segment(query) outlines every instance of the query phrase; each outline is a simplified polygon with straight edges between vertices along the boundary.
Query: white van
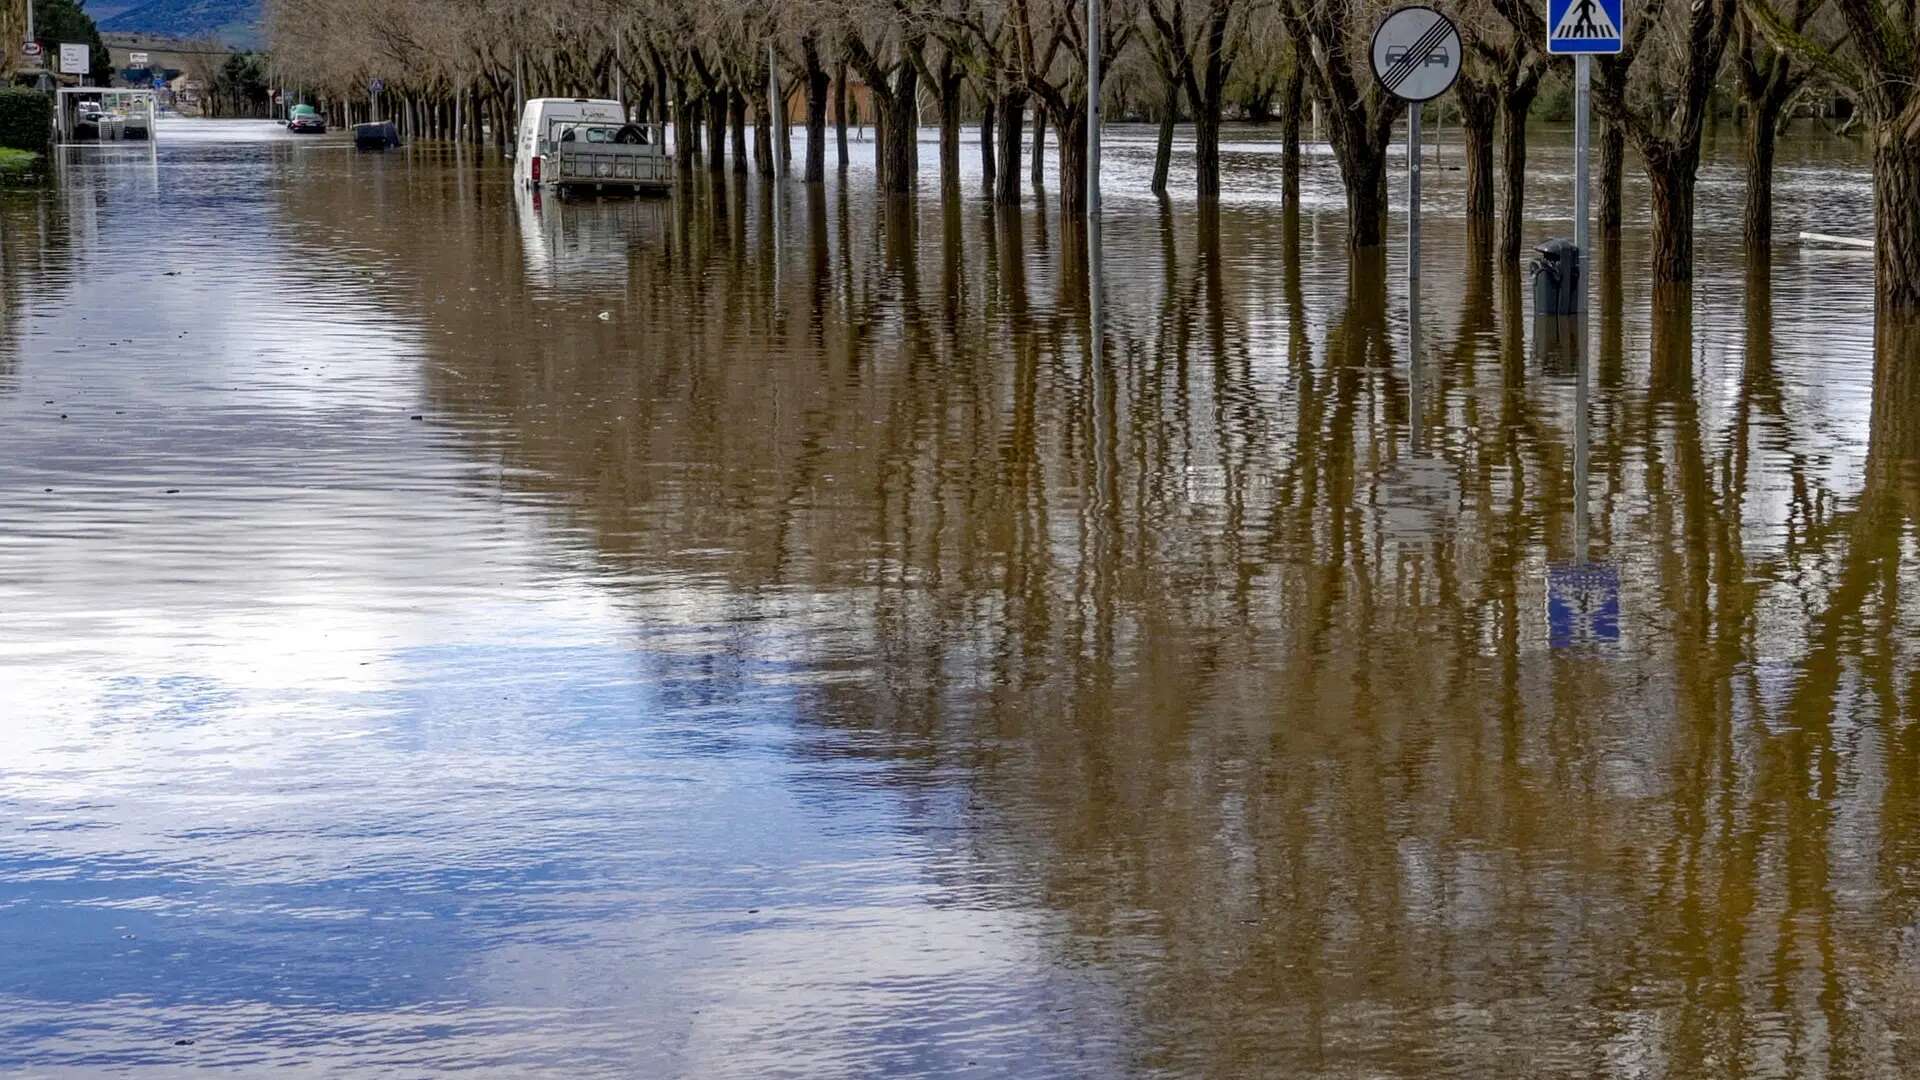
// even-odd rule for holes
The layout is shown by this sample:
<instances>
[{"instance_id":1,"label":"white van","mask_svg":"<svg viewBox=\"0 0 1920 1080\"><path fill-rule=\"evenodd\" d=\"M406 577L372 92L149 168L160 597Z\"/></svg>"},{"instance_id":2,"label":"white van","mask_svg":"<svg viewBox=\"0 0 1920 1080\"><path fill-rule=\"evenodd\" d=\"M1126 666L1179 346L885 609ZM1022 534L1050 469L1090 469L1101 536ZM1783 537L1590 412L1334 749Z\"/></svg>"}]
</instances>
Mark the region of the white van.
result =
<instances>
[{"instance_id":1,"label":"white van","mask_svg":"<svg viewBox=\"0 0 1920 1080\"><path fill-rule=\"evenodd\" d=\"M628 122L623 104L613 100L544 98L528 100L523 110L515 153L515 175L519 187L566 188L668 189L672 180L672 161L665 149L663 127L656 125L650 128Z\"/></svg>"}]
</instances>

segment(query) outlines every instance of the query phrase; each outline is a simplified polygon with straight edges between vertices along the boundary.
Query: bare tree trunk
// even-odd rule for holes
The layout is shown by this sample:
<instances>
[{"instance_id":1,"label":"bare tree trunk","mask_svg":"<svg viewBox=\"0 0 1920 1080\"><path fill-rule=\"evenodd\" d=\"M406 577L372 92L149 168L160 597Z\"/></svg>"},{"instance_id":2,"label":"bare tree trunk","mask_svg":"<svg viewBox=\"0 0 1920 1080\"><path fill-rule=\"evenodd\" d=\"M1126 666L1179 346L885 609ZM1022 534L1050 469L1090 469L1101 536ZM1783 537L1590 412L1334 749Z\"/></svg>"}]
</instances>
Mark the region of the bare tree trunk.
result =
<instances>
[{"instance_id":1,"label":"bare tree trunk","mask_svg":"<svg viewBox=\"0 0 1920 1080\"><path fill-rule=\"evenodd\" d=\"M1682 153L1666 157L1650 157L1646 162L1652 197L1653 278L1660 283L1691 282L1693 271L1693 229L1697 160L1693 155Z\"/></svg>"},{"instance_id":2,"label":"bare tree trunk","mask_svg":"<svg viewBox=\"0 0 1920 1080\"><path fill-rule=\"evenodd\" d=\"M1479 244L1491 239L1495 218L1495 199L1494 148L1497 113L1497 100L1490 87L1463 79L1456 86L1456 100L1461 113L1461 126L1464 133L1467 182L1466 211L1470 237Z\"/></svg>"},{"instance_id":3,"label":"bare tree trunk","mask_svg":"<svg viewBox=\"0 0 1920 1080\"><path fill-rule=\"evenodd\" d=\"M1357 160L1351 161L1345 170L1346 192L1350 227L1349 248L1360 249L1379 247L1385 243L1388 198L1386 185L1387 175L1384 156L1366 155L1353 155Z\"/></svg>"},{"instance_id":4,"label":"bare tree trunk","mask_svg":"<svg viewBox=\"0 0 1920 1080\"><path fill-rule=\"evenodd\" d=\"M1507 263L1517 263L1524 244L1524 220L1527 142L1526 118L1536 94L1536 85L1518 89L1509 88L1501 97L1503 193L1501 219L1500 255Z\"/></svg>"},{"instance_id":5,"label":"bare tree trunk","mask_svg":"<svg viewBox=\"0 0 1920 1080\"><path fill-rule=\"evenodd\" d=\"M1020 168L1023 145L1023 133L1027 94L1022 91L1008 91L994 104L998 114L999 171L995 191L995 201L1001 205L1016 206L1020 203Z\"/></svg>"},{"instance_id":6,"label":"bare tree trunk","mask_svg":"<svg viewBox=\"0 0 1920 1080\"><path fill-rule=\"evenodd\" d=\"M899 67L894 86L878 109L885 119L879 151L883 166L881 173L883 189L894 194L909 194L915 187L914 151L917 140L916 116L918 88L918 75L913 63L902 63Z\"/></svg>"},{"instance_id":7,"label":"bare tree trunk","mask_svg":"<svg viewBox=\"0 0 1920 1080\"><path fill-rule=\"evenodd\" d=\"M1179 111L1180 83L1169 73L1165 73L1166 85L1157 134L1156 148L1151 185L1151 191L1156 195L1167 195L1173 137Z\"/></svg>"},{"instance_id":8,"label":"bare tree trunk","mask_svg":"<svg viewBox=\"0 0 1920 1080\"><path fill-rule=\"evenodd\" d=\"M837 142L838 168L843 172L848 168L849 162L848 127L848 65L842 61L837 67L834 82L834 118Z\"/></svg>"},{"instance_id":9,"label":"bare tree trunk","mask_svg":"<svg viewBox=\"0 0 1920 1080\"><path fill-rule=\"evenodd\" d=\"M826 123L831 79L821 62L815 37L810 34L802 37L802 46L806 69L806 102L807 154L803 181L811 185L824 182Z\"/></svg>"},{"instance_id":10,"label":"bare tree trunk","mask_svg":"<svg viewBox=\"0 0 1920 1080\"><path fill-rule=\"evenodd\" d=\"M1602 125L1597 217L1598 235L1603 238L1616 239L1621 235L1623 220L1623 197L1626 138L1624 129L1616 120L1608 119Z\"/></svg>"},{"instance_id":11,"label":"bare tree trunk","mask_svg":"<svg viewBox=\"0 0 1920 1080\"><path fill-rule=\"evenodd\" d=\"M1062 213L1071 219L1084 216L1088 202L1088 185L1086 131L1087 120L1084 102L1070 102L1066 117L1053 117L1057 137L1060 196Z\"/></svg>"},{"instance_id":12,"label":"bare tree trunk","mask_svg":"<svg viewBox=\"0 0 1920 1080\"><path fill-rule=\"evenodd\" d=\"M1877 292L1883 313L1909 319L1920 314L1920 134L1910 133L1903 139L1891 124L1878 126L1875 151L1876 265ZM1920 364L1920 356L1907 354L1907 363Z\"/></svg>"},{"instance_id":13,"label":"bare tree trunk","mask_svg":"<svg viewBox=\"0 0 1920 1080\"><path fill-rule=\"evenodd\" d=\"M774 153L777 149L775 142L778 125L768 106L763 104L755 107L755 164L758 174L763 177L773 177L776 173Z\"/></svg>"},{"instance_id":14,"label":"bare tree trunk","mask_svg":"<svg viewBox=\"0 0 1920 1080\"><path fill-rule=\"evenodd\" d=\"M747 105L745 97L736 89L730 89L727 96L728 118L731 140L732 167L734 172L743 174L748 171L748 152L745 132ZM761 140L758 145L758 153L765 154L767 149L767 141Z\"/></svg>"},{"instance_id":15,"label":"bare tree trunk","mask_svg":"<svg viewBox=\"0 0 1920 1080\"><path fill-rule=\"evenodd\" d=\"M1195 129L1196 190L1201 202L1217 202L1220 192L1220 166L1219 139L1225 98L1227 6L1216 3L1209 17L1203 54L1206 58L1197 71L1189 71L1188 91Z\"/></svg>"},{"instance_id":16,"label":"bare tree trunk","mask_svg":"<svg viewBox=\"0 0 1920 1080\"><path fill-rule=\"evenodd\" d=\"M1220 167L1219 150L1221 99L1215 95L1196 110L1194 115L1195 143L1196 185L1198 198L1203 201L1217 201L1220 193Z\"/></svg>"},{"instance_id":17,"label":"bare tree trunk","mask_svg":"<svg viewBox=\"0 0 1920 1080\"><path fill-rule=\"evenodd\" d=\"M1297 58L1289 70L1282 88L1280 100L1280 115L1282 130L1282 157L1283 193L1287 206L1298 205L1302 163L1301 144L1302 126L1305 107L1305 67Z\"/></svg>"},{"instance_id":18,"label":"bare tree trunk","mask_svg":"<svg viewBox=\"0 0 1920 1080\"><path fill-rule=\"evenodd\" d=\"M940 174L943 197L958 195L960 184L960 123L962 74L949 51L943 58L938 73L937 99L940 126L939 137Z\"/></svg>"},{"instance_id":19,"label":"bare tree trunk","mask_svg":"<svg viewBox=\"0 0 1920 1080\"><path fill-rule=\"evenodd\" d=\"M1030 167L1031 171L1030 182L1036 189L1044 186L1044 159L1046 140L1047 117L1044 109L1036 107L1033 111L1033 126Z\"/></svg>"},{"instance_id":20,"label":"bare tree trunk","mask_svg":"<svg viewBox=\"0 0 1920 1080\"><path fill-rule=\"evenodd\" d=\"M993 101L983 99L979 129L980 150L983 177L982 184L983 193L990 193L994 190L997 178L995 147L995 127L996 107Z\"/></svg>"},{"instance_id":21,"label":"bare tree trunk","mask_svg":"<svg viewBox=\"0 0 1920 1080\"><path fill-rule=\"evenodd\" d=\"M694 108L686 83L682 80L677 83L678 89L673 102L676 169L678 178L684 182L690 179L692 164L696 151L699 126L693 115Z\"/></svg>"},{"instance_id":22,"label":"bare tree trunk","mask_svg":"<svg viewBox=\"0 0 1920 1080\"><path fill-rule=\"evenodd\" d=\"M1744 238L1749 254L1771 252L1773 239L1773 200L1772 171L1774 166L1779 118L1784 102L1776 103L1769 98L1756 102L1750 101L1746 119L1746 186L1743 213Z\"/></svg>"},{"instance_id":23,"label":"bare tree trunk","mask_svg":"<svg viewBox=\"0 0 1920 1080\"><path fill-rule=\"evenodd\" d=\"M728 92L722 85L708 90L706 97L708 153L708 171L720 172L725 170L726 153Z\"/></svg>"}]
</instances>

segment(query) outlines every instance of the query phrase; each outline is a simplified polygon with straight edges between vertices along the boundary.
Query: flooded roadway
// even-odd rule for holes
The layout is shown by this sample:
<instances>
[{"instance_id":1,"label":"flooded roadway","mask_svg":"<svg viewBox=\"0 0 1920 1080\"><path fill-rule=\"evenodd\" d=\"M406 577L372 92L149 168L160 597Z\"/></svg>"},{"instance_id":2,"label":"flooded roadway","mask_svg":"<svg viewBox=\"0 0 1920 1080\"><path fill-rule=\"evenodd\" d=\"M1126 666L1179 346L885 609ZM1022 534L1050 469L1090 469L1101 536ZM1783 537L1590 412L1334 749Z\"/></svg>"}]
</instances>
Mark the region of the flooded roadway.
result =
<instances>
[{"instance_id":1,"label":"flooded roadway","mask_svg":"<svg viewBox=\"0 0 1920 1080\"><path fill-rule=\"evenodd\" d=\"M1905 1076L1920 1068L1920 616L1907 594L1920 560L1920 336L1873 327L1870 259L1788 247L1757 268L1739 250L1737 148L1721 145L1701 190L1701 277L1687 296L1649 288L1643 222L1599 272L1589 385L1530 325L1524 281L1475 256L1460 225L1461 174L1430 166L1421 355L1413 362L1401 254L1350 264L1332 163L1315 160L1300 211L1283 209L1273 145L1249 130L1229 141L1219 213L1144 198L1148 143L1118 132L1098 288L1105 330L1094 353L1082 238L1052 213L933 198L905 211L874 199L865 163L824 192L739 181L670 201L517 204L503 167L431 147L375 158L249 124L175 124L153 159L98 150L69 162L60 190L0 196L0 1072L628 1076ZM1867 234L1871 185L1847 144L1801 140L1782 147L1781 228ZM1546 215L1565 203L1564 138L1539 135L1532 205Z\"/></svg>"}]
</instances>

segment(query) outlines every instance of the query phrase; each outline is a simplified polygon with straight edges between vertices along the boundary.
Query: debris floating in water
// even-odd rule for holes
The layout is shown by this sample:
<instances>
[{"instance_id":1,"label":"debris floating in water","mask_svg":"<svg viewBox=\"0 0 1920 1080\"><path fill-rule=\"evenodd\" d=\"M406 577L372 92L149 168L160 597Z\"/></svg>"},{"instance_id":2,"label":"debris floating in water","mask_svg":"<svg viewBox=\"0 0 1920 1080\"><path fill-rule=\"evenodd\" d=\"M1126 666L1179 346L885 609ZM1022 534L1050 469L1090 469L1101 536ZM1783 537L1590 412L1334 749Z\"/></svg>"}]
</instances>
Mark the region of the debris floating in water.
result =
<instances>
[{"instance_id":1,"label":"debris floating in water","mask_svg":"<svg viewBox=\"0 0 1920 1080\"><path fill-rule=\"evenodd\" d=\"M1801 232L1797 238L1802 244L1838 246L1871 250L1876 245L1870 240L1807 232Z\"/></svg>"}]
</instances>

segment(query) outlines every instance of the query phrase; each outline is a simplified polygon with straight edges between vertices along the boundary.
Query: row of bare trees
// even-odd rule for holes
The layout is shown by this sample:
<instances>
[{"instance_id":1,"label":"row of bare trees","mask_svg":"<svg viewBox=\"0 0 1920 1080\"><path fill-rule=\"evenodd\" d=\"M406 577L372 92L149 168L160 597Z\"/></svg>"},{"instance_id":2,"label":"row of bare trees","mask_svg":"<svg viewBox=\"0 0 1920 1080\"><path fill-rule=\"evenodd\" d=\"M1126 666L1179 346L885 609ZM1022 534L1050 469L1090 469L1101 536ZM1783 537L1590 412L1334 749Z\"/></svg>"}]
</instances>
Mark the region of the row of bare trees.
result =
<instances>
[{"instance_id":1,"label":"row of bare trees","mask_svg":"<svg viewBox=\"0 0 1920 1080\"><path fill-rule=\"evenodd\" d=\"M1232 109L1281 121L1285 186L1298 190L1303 115L1316 105L1347 193L1353 247L1375 247L1385 240L1389 146L1406 107L1381 89L1369 70L1369 40L1388 0L547 0L273 0L269 20L277 79L339 103L364 100L374 79L385 84L393 110L419 133L505 144L519 101L544 94L619 94L642 115L673 124L682 167L748 170L746 123L757 126L753 167L771 174L773 151L790 156L784 110L768 110L770 78L784 101L804 102L807 181L823 180L830 142L845 166L849 107L865 109L875 125L878 180L887 193L912 193L919 173L918 129L929 118L937 127L941 193L959 192L962 119L977 119L984 186L997 202L1018 203L1023 153L1038 161L1052 136L1062 209L1077 213L1087 204L1086 63L1096 52L1112 75L1105 90L1141 103L1161 119L1153 189L1166 192L1175 121L1193 123L1196 197L1220 196L1220 123ZM1882 299L1893 309L1920 312L1920 17L1905 0L1649 0L1630 11L1624 52L1597 61L1594 91L1600 118L1599 236L1618 234L1629 146L1642 163L1650 186L1654 277L1684 282L1693 276L1693 206L1705 129L1719 92L1738 98L1748 146L1746 238L1758 250L1771 245L1774 143L1785 121L1814 93L1848 99L1873 150ZM1442 0L1468 41L1456 97L1467 148L1469 221L1510 262L1522 254L1528 115L1547 80L1567 76L1546 54L1547 27L1537 0ZM1103 5L1101 39L1086 39L1086 3Z\"/></svg>"}]
</instances>

